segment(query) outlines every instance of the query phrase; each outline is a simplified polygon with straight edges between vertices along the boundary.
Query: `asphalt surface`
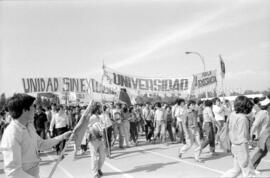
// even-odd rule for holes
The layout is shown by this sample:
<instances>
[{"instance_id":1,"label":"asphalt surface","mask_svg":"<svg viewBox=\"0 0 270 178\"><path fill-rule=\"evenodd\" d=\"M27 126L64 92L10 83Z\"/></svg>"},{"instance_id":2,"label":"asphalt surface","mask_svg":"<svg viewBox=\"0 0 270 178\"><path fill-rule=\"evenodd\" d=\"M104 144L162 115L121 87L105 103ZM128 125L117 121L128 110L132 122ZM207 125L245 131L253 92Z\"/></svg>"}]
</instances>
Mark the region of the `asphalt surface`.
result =
<instances>
[{"instance_id":1,"label":"asphalt surface","mask_svg":"<svg viewBox=\"0 0 270 178\"><path fill-rule=\"evenodd\" d=\"M204 161L204 163L199 163L194 160L193 155L193 147L180 159L177 157L178 149L182 147L182 144L160 144L162 143L153 144L145 143L142 139L137 146L131 146L130 148L120 149L116 146L113 148L111 158L106 160L102 170L104 174L103 178L139 178L143 177L150 178L170 178L193 177L219 177L227 170L233 166L233 160L231 155L222 152L217 145L217 155L212 157L209 153L207 147L202 153L201 157ZM74 160L73 151L73 143L70 143L67 148L66 154L65 158L61 161L54 174L53 178L88 178L93 177L91 174L91 164L89 152L81 156L77 156ZM54 151L47 151L42 153L41 152L40 173L41 178L48 177L49 174L57 158L58 158ZM256 177L270 177L270 154L268 154L262 161L258 168L262 173ZM0 177L4 177L2 154L0 157ZM255 151L251 151L250 156Z\"/></svg>"}]
</instances>

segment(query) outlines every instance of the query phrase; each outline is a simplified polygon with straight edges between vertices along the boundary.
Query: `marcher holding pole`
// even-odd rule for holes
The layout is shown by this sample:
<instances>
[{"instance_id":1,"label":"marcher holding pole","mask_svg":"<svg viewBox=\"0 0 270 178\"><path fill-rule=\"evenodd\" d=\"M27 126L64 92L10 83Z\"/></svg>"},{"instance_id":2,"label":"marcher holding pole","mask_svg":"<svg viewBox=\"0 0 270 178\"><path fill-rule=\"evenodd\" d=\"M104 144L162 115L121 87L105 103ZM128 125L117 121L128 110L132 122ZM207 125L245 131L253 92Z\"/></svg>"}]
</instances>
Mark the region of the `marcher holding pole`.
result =
<instances>
[{"instance_id":1,"label":"marcher holding pole","mask_svg":"<svg viewBox=\"0 0 270 178\"><path fill-rule=\"evenodd\" d=\"M58 136L51 139L44 140L38 136L35 129L33 125L34 117L34 110L35 112L34 104L35 98L31 96L26 94L22 94L18 93L13 95L7 102L7 108L13 119L5 131L2 140L1 147L8 148L3 150L4 168L5 173L7 178L39 178L39 164L40 160L39 156L38 151L45 150L51 148L57 144L61 141L69 137L72 131L65 132L64 134Z\"/></svg>"}]
</instances>

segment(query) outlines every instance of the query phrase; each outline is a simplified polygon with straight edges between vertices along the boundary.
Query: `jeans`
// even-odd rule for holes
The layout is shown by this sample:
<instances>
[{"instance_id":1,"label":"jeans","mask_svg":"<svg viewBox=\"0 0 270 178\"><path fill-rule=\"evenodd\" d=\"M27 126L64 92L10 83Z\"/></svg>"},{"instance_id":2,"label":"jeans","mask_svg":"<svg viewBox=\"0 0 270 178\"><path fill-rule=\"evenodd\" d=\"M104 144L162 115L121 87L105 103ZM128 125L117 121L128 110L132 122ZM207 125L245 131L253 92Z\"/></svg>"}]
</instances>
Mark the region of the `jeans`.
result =
<instances>
[{"instance_id":1,"label":"jeans","mask_svg":"<svg viewBox=\"0 0 270 178\"><path fill-rule=\"evenodd\" d=\"M130 131L131 139L135 144L137 142L138 136L137 127L137 123L135 122L130 122Z\"/></svg>"},{"instance_id":2,"label":"jeans","mask_svg":"<svg viewBox=\"0 0 270 178\"><path fill-rule=\"evenodd\" d=\"M224 125L224 121L222 120L218 121L217 121L215 126L217 127L216 140L216 142L220 141L220 132L222 129Z\"/></svg>"},{"instance_id":3,"label":"jeans","mask_svg":"<svg viewBox=\"0 0 270 178\"><path fill-rule=\"evenodd\" d=\"M107 149L111 149L112 134L113 129L111 125L110 127L106 128L106 132L104 128L104 139L105 145ZM107 135L106 133L107 131Z\"/></svg>"},{"instance_id":4,"label":"jeans","mask_svg":"<svg viewBox=\"0 0 270 178\"><path fill-rule=\"evenodd\" d=\"M154 139L156 139L160 133L160 135L163 143L165 141L165 137L166 125L165 121L156 121L154 135Z\"/></svg>"},{"instance_id":5,"label":"jeans","mask_svg":"<svg viewBox=\"0 0 270 178\"><path fill-rule=\"evenodd\" d=\"M172 143L174 140L174 138L172 128L172 123L171 122L167 122L166 130L168 131L169 135L169 137Z\"/></svg>"},{"instance_id":6,"label":"jeans","mask_svg":"<svg viewBox=\"0 0 270 178\"><path fill-rule=\"evenodd\" d=\"M214 130L212 122L205 122L203 130L204 130L204 139L201 145L201 149L204 149L209 143L210 149L210 151L213 152L215 151L215 139Z\"/></svg>"},{"instance_id":7,"label":"jeans","mask_svg":"<svg viewBox=\"0 0 270 178\"><path fill-rule=\"evenodd\" d=\"M224 173L222 177L227 178L236 178L242 171L243 177L252 177L255 175L253 166L249 158L248 144L246 143L242 143L244 144L236 145L232 145L232 152L234 160L234 164L233 168Z\"/></svg>"},{"instance_id":8,"label":"jeans","mask_svg":"<svg viewBox=\"0 0 270 178\"><path fill-rule=\"evenodd\" d=\"M182 123L183 125L182 121L177 121L177 126L176 126L178 130L178 134L180 139L180 142L185 144L185 137L183 129L183 127Z\"/></svg>"},{"instance_id":9,"label":"jeans","mask_svg":"<svg viewBox=\"0 0 270 178\"><path fill-rule=\"evenodd\" d=\"M118 134L119 136L119 146L120 148L123 147L124 137L125 137L124 132L124 125L121 121L121 123L115 123L114 127L113 125L115 140Z\"/></svg>"},{"instance_id":10,"label":"jeans","mask_svg":"<svg viewBox=\"0 0 270 178\"><path fill-rule=\"evenodd\" d=\"M127 147L128 146L129 146L130 132L130 122L128 120L124 120L126 121L123 121L123 127L124 135L124 139Z\"/></svg>"},{"instance_id":11,"label":"jeans","mask_svg":"<svg viewBox=\"0 0 270 178\"><path fill-rule=\"evenodd\" d=\"M187 128L187 129L185 133L185 137L186 143L180 150L180 154L181 152L182 154L186 152L194 145L195 145L194 155L195 159L199 159L200 153L201 153L200 146L200 139L199 130L192 128Z\"/></svg>"},{"instance_id":12,"label":"jeans","mask_svg":"<svg viewBox=\"0 0 270 178\"><path fill-rule=\"evenodd\" d=\"M151 138L153 135L154 129L153 125L153 121L149 120L146 120L145 131L146 138L147 142L149 140L151 140Z\"/></svg>"},{"instance_id":13,"label":"jeans","mask_svg":"<svg viewBox=\"0 0 270 178\"><path fill-rule=\"evenodd\" d=\"M265 145L265 149L263 150L259 148L257 148L257 149L251 160L252 164L253 164L254 168L258 168L257 167L261 161L263 157L265 157L268 151L270 152L270 137L268 137L268 139L266 141Z\"/></svg>"},{"instance_id":14,"label":"jeans","mask_svg":"<svg viewBox=\"0 0 270 178\"><path fill-rule=\"evenodd\" d=\"M64 140L60 142L56 145L56 150L57 154L61 152L65 146L65 144L66 140ZM56 135L58 136L64 133L68 130L67 127L63 127L61 128L56 128Z\"/></svg>"},{"instance_id":15,"label":"jeans","mask_svg":"<svg viewBox=\"0 0 270 178\"><path fill-rule=\"evenodd\" d=\"M105 147L103 141L98 139L97 139L90 141L89 145L91 158L91 169L93 177L98 176L98 170L101 169L104 163L105 159Z\"/></svg>"}]
</instances>

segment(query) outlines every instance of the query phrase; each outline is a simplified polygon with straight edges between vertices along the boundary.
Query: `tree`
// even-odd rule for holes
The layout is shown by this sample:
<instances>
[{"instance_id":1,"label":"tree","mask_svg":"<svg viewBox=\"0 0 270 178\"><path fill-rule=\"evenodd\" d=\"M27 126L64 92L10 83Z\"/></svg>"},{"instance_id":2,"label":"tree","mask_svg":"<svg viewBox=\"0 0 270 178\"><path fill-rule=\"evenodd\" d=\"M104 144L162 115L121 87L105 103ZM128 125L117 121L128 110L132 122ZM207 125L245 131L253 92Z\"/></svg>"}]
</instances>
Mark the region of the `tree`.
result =
<instances>
[{"instance_id":1,"label":"tree","mask_svg":"<svg viewBox=\"0 0 270 178\"><path fill-rule=\"evenodd\" d=\"M3 110L6 103L6 98L5 93L2 93L0 97L0 111L2 111Z\"/></svg>"}]
</instances>

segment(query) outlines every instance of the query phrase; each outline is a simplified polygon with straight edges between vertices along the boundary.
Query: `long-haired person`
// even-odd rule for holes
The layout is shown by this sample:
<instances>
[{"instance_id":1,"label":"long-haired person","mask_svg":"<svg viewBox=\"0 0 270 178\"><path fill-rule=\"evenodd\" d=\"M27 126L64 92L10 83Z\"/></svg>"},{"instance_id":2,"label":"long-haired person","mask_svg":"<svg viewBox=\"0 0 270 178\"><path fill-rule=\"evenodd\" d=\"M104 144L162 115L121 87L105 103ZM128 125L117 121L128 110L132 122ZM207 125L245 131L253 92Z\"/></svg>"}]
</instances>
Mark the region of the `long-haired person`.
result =
<instances>
[{"instance_id":1,"label":"long-haired person","mask_svg":"<svg viewBox=\"0 0 270 178\"><path fill-rule=\"evenodd\" d=\"M243 177L253 177L254 175L254 170L250 160L249 154L248 143L250 135L249 132L249 122L247 116L251 111L253 106L253 103L245 96L239 96L235 99L234 104L234 109L235 111L230 115L229 120L229 136L232 146L231 145L231 150L233 155L233 159L234 163L233 168L224 173L225 174L221 177L231 178L235 178L236 177L242 172Z\"/></svg>"}]
</instances>

